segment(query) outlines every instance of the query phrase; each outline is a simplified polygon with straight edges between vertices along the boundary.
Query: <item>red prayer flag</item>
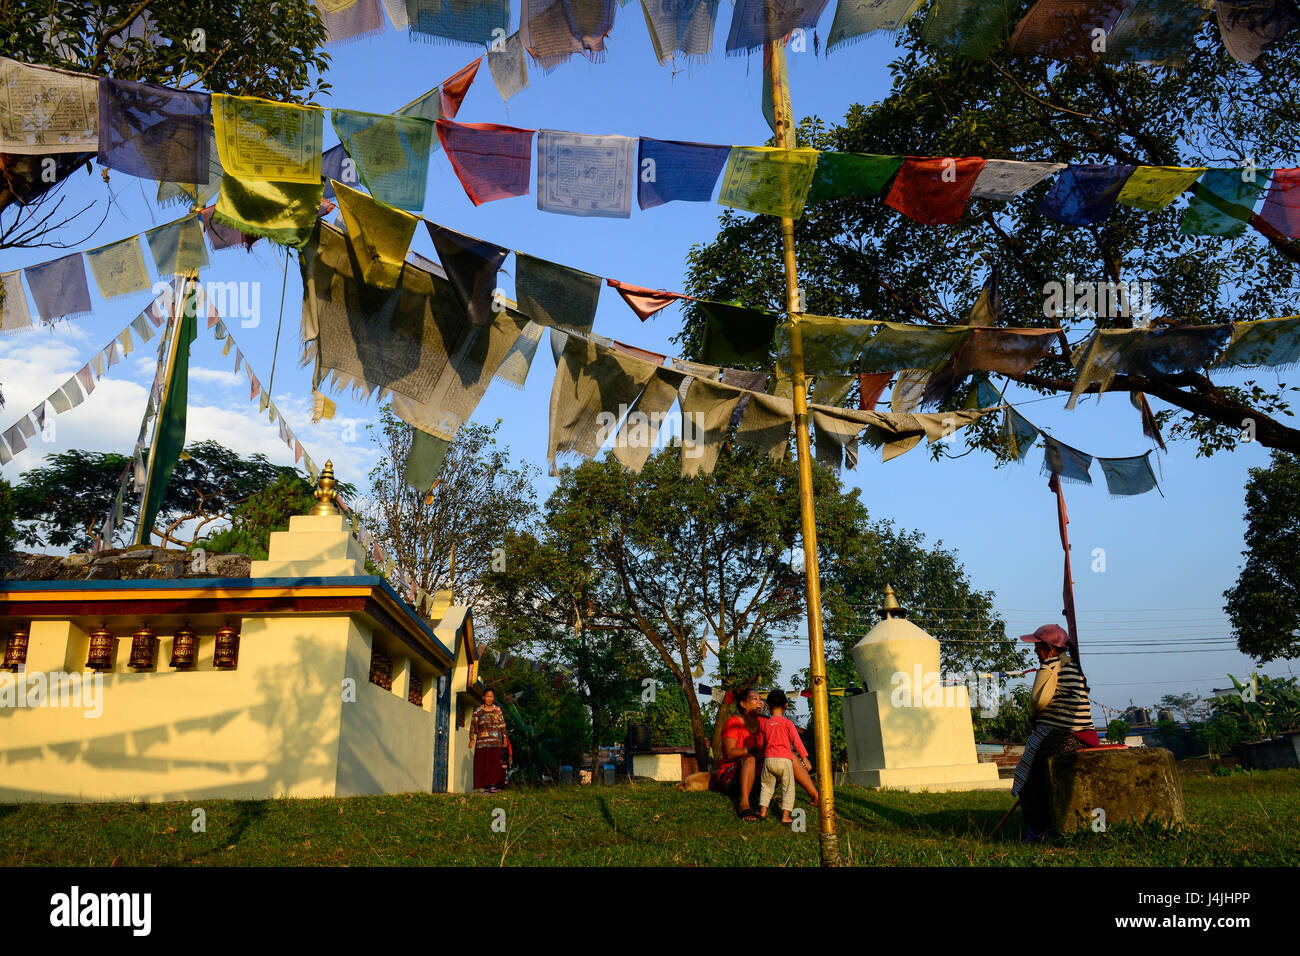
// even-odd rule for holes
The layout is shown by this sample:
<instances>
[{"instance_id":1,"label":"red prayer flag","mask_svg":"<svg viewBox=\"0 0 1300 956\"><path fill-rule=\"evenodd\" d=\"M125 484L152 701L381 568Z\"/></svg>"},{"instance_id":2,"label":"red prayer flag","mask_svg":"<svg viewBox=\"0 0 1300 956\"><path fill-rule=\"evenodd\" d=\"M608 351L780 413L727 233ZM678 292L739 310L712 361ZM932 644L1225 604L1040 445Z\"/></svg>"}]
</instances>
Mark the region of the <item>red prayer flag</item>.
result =
<instances>
[{"instance_id":1,"label":"red prayer flag","mask_svg":"<svg viewBox=\"0 0 1300 956\"><path fill-rule=\"evenodd\" d=\"M915 220L925 225L954 224L959 221L977 179L985 164L985 160L977 157L958 158L954 157L919 158L910 156L903 162L885 203Z\"/></svg>"},{"instance_id":2,"label":"red prayer flag","mask_svg":"<svg viewBox=\"0 0 1300 956\"><path fill-rule=\"evenodd\" d=\"M473 82L482 61L481 57L442 82L440 89L440 98L441 116L448 119L454 119L466 94Z\"/></svg>"},{"instance_id":3,"label":"red prayer flag","mask_svg":"<svg viewBox=\"0 0 1300 956\"><path fill-rule=\"evenodd\" d=\"M606 283L617 291L643 322L656 313L676 300L689 300L693 301L693 297L661 290L656 290L624 283L617 280L607 278Z\"/></svg>"},{"instance_id":4,"label":"red prayer flag","mask_svg":"<svg viewBox=\"0 0 1300 956\"><path fill-rule=\"evenodd\" d=\"M1266 197L1265 203L1260 212L1260 218L1275 229L1283 236L1293 238L1300 238L1300 168L1275 169Z\"/></svg>"},{"instance_id":5,"label":"red prayer flag","mask_svg":"<svg viewBox=\"0 0 1300 956\"><path fill-rule=\"evenodd\" d=\"M464 189L474 204L528 194L531 168L533 130L481 123L463 124L439 118L437 125L439 138Z\"/></svg>"},{"instance_id":6,"label":"red prayer flag","mask_svg":"<svg viewBox=\"0 0 1300 956\"><path fill-rule=\"evenodd\" d=\"M667 356L614 340L611 344L611 348L616 351L620 351L641 359L655 365L662 365Z\"/></svg>"},{"instance_id":7,"label":"red prayer flag","mask_svg":"<svg viewBox=\"0 0 1300 956\"><path fill-rule=\"evenodd\" d=\"M873 410L879 401L881 395L893 377L894 372L885 372L881 373L865 373L859 375L860 394L859 399L859 410Z\"/></svg>"}]
</instances>

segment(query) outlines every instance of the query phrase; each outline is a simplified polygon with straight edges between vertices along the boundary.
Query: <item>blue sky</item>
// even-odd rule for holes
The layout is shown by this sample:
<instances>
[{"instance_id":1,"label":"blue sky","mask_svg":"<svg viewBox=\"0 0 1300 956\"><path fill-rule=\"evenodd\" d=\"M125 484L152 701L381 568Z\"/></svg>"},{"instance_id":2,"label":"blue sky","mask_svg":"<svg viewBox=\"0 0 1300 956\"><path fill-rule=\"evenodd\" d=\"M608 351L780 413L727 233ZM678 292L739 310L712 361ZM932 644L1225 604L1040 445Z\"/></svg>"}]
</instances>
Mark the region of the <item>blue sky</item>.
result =
<instances>
[{"instance_id":1,"label":"blue sky","mask_svg":"<svg viewBox=\"0 0 1300 956\"><path fill-rule=\"evenodd\" d=\"M1267 451L1254 444L1204 460L1183 444L1162 457L1158 472L1164 494L1111 500L1096 464L1093 487L1067 486L1081 637L1094 698L1109 705L1150 704L1161 695L1229 686L1226 672L1249 673L1250 660L1223 645L1190 643L1232 634L1221 610L1223 590L1234 583L1243 548L1243 488L1248 468L1267 464ZM460 111L461 121L730 144L761 144L771 135L761 113L762 59L723 56L730 6L722 6L710 62L675 69L657 64L641 12L634 3L621 9L601 65L578 58L546 75L530 66L531 86L504 105L484 64ZM1011 635L1060 619L1061 558L1054 504L1035 449L1024 465L998 469L985 453L935 463L921 449L885 465L869 456L844 479L857 488L874 517L890 519L956 551L975 587L994 591ZM722 207L709 203L669 203L624 220L570 217L539 212L533 195L473 207L440 150L432 159L426 217L492 241L595 273L646 286L682 289L688 248L713 239ZM92 284L94 316L0 340L0 376L8 406L0 414L0 430L38 403L126 326L150 300L145 293L102 302ZM389 30L380 36L331 48L333 94L320 105L391 113L476 57L472 48L410 42L406 34ZM310 424L310 370L297 368L301 287L295 258L289 265L273 397L317 463L333 457L340 477L363 484L376 455L363 427L377 409L339 394L335 420ZM33 446L2 469L11 482L48 452L79 448L128 452L139 428L157 339L116 367L85 404L58 418L54 443ZM293 460L248 395L248 384L204 329L193 349L189 441L213 438L246 454L261 450L283 464ZM894 38L876 35L826 57L797 51L789 59L794 113L838 122L852 103L872 103L887 94ZM1126 396L1116 393L1065 412L1063 397L1034 402L1020 409L1029 419L1069 445L1101 457L1139 455L1149 447ZM284 263L280 250L263 241L251 251L214 252L204 280L261 282L261 317L256 327L232 329L264 386L270 378ZM544 469L552 361L544 341L524 392L494 383L475 415L478 421L502 420L501 437L515 455ZM114 172L106 187L97 168L91 178L79 173L68 191L68 206L93 202L96 221L113 196L106 223L82 250L176 219L177 208L157 209L154 184ZM673 306L643 325L610 288L604 290L595 331L668 354L681 314ZM0 252L0 271L35 265L61 253L38 249ZM785 676L807 663L806 652L781 648ZM434 257L428 236L418 231L414 251ZM1094 549L1105 549L1105 571L1092 571ZM1134 645L1156 639L1185 643L1157 648ZM1286 675L1288 663L1273 662L1263 672ZM828 8L819 27L824 41L833 11ZM70 242L82 235L73 227L61 233ZM544 477L537 487L544 498L552 483ZM336 141L326 122L326 146Z\"/></svg>"}]
</instances>

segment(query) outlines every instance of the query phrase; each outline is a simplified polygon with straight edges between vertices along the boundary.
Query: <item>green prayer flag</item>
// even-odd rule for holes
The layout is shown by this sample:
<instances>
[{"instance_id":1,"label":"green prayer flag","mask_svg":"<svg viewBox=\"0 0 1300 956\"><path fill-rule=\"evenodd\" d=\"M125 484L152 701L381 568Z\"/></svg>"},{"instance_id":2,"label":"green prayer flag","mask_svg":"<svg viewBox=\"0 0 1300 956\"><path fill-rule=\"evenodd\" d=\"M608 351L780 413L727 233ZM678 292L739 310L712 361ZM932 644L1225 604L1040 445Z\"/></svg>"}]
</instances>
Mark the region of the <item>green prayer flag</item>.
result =
<instances>
[{"instance_id":1,"label":"green prayer flag","mask_svg":"<svg viewBox=\"0 0 1300 956\"><path fill-rule=\"evenodd\" d=\"M434 436L420 429L415 428L405 473L405 479L413 487L422 492L428 493L441 469L450 445L449 441Z\"/></svg>"},{"instance_id":2,"label":"green prayer flag","mask_svg":"<svg viewBox=\"0 0 1300 956\"><path fill-rule=\"evenodd\" d=\"M408 210L419 211L424 207L429 160L435 129L435 123L421 116L373 114L335 108L332 112L333 126L349 156L353 161L360 178L377 201Z\"/></svg>"},{"instance_id":3,"label":"green prayer flag","mask_svg":"<svg viewBox=\"0 0 1300 956\"><path fill-rule=\"evenodd\" d=\"M778 314L767 310L749 308L737 303L726 303L698 300L693 306L704 315L706 322L704 333L701 358L706 364L720 366L763 365L767 361L773 335L779 320Z\"/></svg>"},{"instance_id":4,"label":"green prayer flag","mask_svg":"<svg viewBox=\"0 0 1300 956\"><path fill-rule=\"evenodd\" d=\"M1220 359L1215 363L1215 367L1243 366L1290 367L1300 361L1300 315L1245 322L1235 323L1230 344Z\"/></svg>"},{"instance_id":5,"label":"green prayer flag","mask_svg":"<svg viewBox=\"0 0 1300 956\"><path fill-rule=\"evenodd\" d=\"M222 179L219 198L213 214L215 219L251 236L265 237L277 243L299 249L305 246L315 229L324 189L323 180L313 184L259 180L242 180L228 173Z\"/></svg>"},{"instance_id":6,"label":"green prayer flag","mask_svg":"<svg viewBox=\"0 0 1300 956\"><path fill-rule=\"evenodd\" d=\"M719 204L757 213L795 219L800 218L811 183L819 152L813 149L784 149L772 147L749 147L733 146L730 151L718 199Z\"/></svg>"},{"instance_id":7,"label":"green prayer flag","mask_svg":"<svg viewBox=\"0 0 1300 956\"><path fill-rule=\"evenodd\" d=\"M878 194L902 165L903 157L898 156L834 152L823 152L819 155L807 201L809 206L828 200L843 197L865 198Z\"/></svg>"},{"instance_id":8,"label":"green prayer flag","mask_svg":"<svg viewBox=\"0 0 1300 956\"><path fill-rule=\"evenodd\" d=\"M1011 16L1015 7L1009 0L937 0L931 7L923 29L923 38L928 45L959 53L969 60L978 61L984 60L1009 36Z\"/></svg>"},{"instance_id":9,"label":"green prayer flag","mask_svg":"<svg viewBox=\"0 0 1300 956\"><path fill-rule=\"evenodd\" d=\"M1237 236L1244 233L1258 198L1272 175L1273 169L1236 169L1210 169L1197 185L1196 191L1179 224L1180 234L1187 235Z\"/></svg>"},{"instance_id":10,"label":"green prayer flag","mask_svg":"<svg viewBox=\"0 0 1300 956\"><path fill-rule=\"evenodd\" d=\"M206 247L199 218L195 215L188 215L171 223L146 231L144 235L153 256L159 275L165 278L172 275L193 273L209 265Z\"/></svg>"}]
</instances>

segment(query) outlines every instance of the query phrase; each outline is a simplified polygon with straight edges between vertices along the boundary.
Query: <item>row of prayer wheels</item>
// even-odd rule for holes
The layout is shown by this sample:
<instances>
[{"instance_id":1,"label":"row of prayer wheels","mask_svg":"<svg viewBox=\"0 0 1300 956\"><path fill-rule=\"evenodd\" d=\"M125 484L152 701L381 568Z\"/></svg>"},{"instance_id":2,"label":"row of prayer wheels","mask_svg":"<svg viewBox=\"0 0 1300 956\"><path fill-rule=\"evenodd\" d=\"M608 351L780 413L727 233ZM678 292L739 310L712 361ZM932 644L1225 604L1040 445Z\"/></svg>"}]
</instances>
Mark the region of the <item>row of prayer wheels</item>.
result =
<instances>
[{"instance_id":1,"label":"row of prayer wheels","mask_svg":"<svg viewBox=\"0 0 1300 956\"><path fill-rule=\"evenodd\" d=\"M86 667L91 670L103 671L112 669L116 657L118 637L105 625L91 632ZM128 665L133 670L152 670L156 663L159 641L147 624L134 631ZM187 625L176 630L173 637L170 667L181 670L197 667L200 641L197 633ZM215 669L232 670L237 668L240 633L238 628L227 624L216 631L213 664ZM19 629L11 632L5 649L3 669L17 671L26 661L29 638L29 630Z\"/></svg>"}]
</instances>

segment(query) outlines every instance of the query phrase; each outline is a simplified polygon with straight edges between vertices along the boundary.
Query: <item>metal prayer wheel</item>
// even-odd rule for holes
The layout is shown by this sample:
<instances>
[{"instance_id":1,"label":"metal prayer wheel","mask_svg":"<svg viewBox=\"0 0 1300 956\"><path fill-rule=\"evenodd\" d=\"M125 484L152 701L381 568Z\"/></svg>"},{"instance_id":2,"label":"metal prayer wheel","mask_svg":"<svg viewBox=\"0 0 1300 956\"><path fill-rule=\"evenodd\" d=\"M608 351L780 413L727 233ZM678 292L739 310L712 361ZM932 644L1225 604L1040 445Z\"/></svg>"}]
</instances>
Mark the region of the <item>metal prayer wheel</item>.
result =
<instances>
[{"instance_id":1,"label":"metal prayer wheel","mask_svg":"<svg viewBox=\"0 0 1300 956\"><path fill-rule=\"evenodd\" d=\"M416 675L411 675L410 680L410 685L408 693L408 701L415 706L422 707L424 688L422 678Z\"/></svg>"},{"instance_id":2,"label":"metal prayer wheel","mask_svg":"<svg viewBox=\"0 0 1300 956\"><path fill-rule=\"evenodd\" d=\"M150 670L154 668L156 660L159 641L152 630L146 624L134 632L128 665L131 669L140 670Z\"/></svg>"},{"instance_id":3,"label":"metal prayer wheel","mask_svg":"<svg viewBox=\"0 0 1300 956\"><path fill-rule=\"evenodd\" d=\"M87 668L93 670L111 670L114 665L117 641L112 632L106 626L102 626L91 633L89 641L89 649L87 661Z\"/></svg>"},{"instance_id":4,"label":"metal prayer wheel","mask_svg":"<svg viewBox=\"0 0 1300 956\"><path fill-rule=\"evenodd\" d=\"M173 637L170 666L177 669L193 668L197 665L199 648L199 638L196 632L187 626L176 630Z\"/></svg>"},{"instance_id":5,"label":"metal prayer wheel","mask_svg":"<svg viewBox=\"0 0 1300 956\"><path fill-rule=\"evenodd\" d=\"M29 632L24 629L11 631L5 650L3 668L12 671L16 671L25 664L29 639Z\"/></svg>"},{"instance_id":6,"label":"metal prayer wheel","mask_svg":"<svg viewBox=\"0 0 1300 956\"><path fill-rule=\"evenodd\" d=\"M227 624L216 631L213 665L217 669L229 670L237 667L240 633L238 628Z\"/></svg>"}]
</instances>

